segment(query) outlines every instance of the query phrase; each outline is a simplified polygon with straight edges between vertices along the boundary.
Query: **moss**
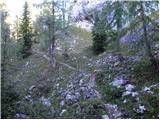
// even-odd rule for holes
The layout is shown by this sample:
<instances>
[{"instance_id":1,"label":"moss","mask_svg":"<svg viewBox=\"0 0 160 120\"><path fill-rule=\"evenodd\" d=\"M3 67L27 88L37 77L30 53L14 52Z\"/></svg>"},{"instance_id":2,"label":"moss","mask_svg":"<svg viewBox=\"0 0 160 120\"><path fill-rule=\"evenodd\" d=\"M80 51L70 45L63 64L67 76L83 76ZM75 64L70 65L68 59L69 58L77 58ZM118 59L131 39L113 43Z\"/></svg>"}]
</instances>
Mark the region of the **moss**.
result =
<instances>
[{"instance_id":1,"label":"moss","mask_svg":"<svg viewBox=\"0 0 160 120\"><path fill-rule=\"evenodd\" d=\"M86 101L81 101L80 104L81 110L80 115L79 117L83 119L92 119L90 118L95 119L101 119L101 116L105 114L106 114L106 112L104 107L104 103L100 100L95 99L91 99Z\"/></svg>"}]
</instances>

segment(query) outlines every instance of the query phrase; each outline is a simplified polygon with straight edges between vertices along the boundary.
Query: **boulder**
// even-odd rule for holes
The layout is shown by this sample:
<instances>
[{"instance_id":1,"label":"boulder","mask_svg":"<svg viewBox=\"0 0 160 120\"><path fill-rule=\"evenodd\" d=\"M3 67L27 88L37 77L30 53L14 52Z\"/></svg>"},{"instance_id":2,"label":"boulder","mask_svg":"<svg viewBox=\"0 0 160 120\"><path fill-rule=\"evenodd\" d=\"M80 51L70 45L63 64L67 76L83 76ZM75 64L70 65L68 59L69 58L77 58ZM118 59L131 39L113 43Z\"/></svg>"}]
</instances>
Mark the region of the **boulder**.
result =
<instances>
[{"instance_id":1,"label":"boulder","mask_svg":"<svg viewBox=\"0 0 160 120\"><path fill-rule=\"evenodd\" d=\"M22 113L18 113L15 115L15 119L28 119L30 118L26 115Z\"/></svg>"}]
</instances>

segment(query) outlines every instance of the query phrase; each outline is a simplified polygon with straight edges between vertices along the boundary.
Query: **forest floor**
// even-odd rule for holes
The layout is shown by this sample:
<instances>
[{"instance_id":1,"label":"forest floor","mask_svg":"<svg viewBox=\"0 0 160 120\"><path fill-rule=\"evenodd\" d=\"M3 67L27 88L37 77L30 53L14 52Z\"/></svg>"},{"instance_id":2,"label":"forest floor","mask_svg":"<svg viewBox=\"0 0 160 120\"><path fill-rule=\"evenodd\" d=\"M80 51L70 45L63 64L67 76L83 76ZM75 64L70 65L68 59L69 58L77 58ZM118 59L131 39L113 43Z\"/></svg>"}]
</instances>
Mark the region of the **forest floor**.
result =
<instances>
[{"instance_id":1,"label":"forest floor","mask_svg":"<svg viewBox=\"0 0 160 120\"><path fill-rule=\"evenodd\" d=\"M112 119L121 118L158 118L159 110L158 106L159 102L159 98L158 94L159 88L159 77L149 65L146 59L139 56L124 54L124 59L121 63L115 53L106 51L98 56L94 56L90 48L91 44L91 37L90 33L80 29L76 29L72 32L74 36L71 41L76 40L74 45L72 51L68 52L69 57L67 57L62 54L56 53L55 57L58 61L55 68L51 67L49 61L44 57L47 53L36 48L31 56L23 60L13 60L12 63L17 69L12 71L10 76L14 83L14 89L19 93L19 99L14 104L14 109L9 117L16 118L38 118L36 119L44 118L95 118L93 119L100 118Z\"/></svg>"}]
</instances>

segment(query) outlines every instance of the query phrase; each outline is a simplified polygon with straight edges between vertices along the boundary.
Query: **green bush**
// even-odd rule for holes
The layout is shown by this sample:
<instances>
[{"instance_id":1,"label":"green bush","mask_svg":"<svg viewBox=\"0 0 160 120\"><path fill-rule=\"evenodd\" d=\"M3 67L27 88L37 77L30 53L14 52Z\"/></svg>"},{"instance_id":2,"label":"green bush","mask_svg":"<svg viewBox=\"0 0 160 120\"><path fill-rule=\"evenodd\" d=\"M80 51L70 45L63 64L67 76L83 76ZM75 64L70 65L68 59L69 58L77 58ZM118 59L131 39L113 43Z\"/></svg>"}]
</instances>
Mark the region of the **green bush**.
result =
<instances>
[{"instance_id":1,"label":"green bush","mask_svg":"<svg viewBox=\"0 0 160 120\"><path fill-rule=\"evenodd\" d=\"M80 102L80 105L81 109L80 116L78 116L82 119L92 119L90 118L95 119L101 119L102 115L106 114L106 112L104 107L104 103L100 100L95 99L91 99L87 101L84 101Z\"/></svg>"},{"instance_id":2,"label":"green bush","mask_svg":"<svg viewBox=\"0 0 160 120\"><path fill-rule=\"evenodd\" d=\"M104 31L100 31L94 30L92 32L93 41L93 45L92 48L95 55L96 53L96 55L104 52L105 51L105 47L106 35Z\"/></svg>"},{"instance_id":3,"label":"green bush","mask_svg":"<svg viewBox=\"0 0 160 120\"><path fill-rule=\"evenodd\" d=\"M2 112L1 117L4 119L9 119L13 118L16 113L17 107L16 108L16 103L20 98L19 93L18 95L17 91L15 91L14 85L13 85L7 81L4 82L2 79L2 85L1 100L1 105L2 109L1 107Z\"/></svg>"}]
</instances>

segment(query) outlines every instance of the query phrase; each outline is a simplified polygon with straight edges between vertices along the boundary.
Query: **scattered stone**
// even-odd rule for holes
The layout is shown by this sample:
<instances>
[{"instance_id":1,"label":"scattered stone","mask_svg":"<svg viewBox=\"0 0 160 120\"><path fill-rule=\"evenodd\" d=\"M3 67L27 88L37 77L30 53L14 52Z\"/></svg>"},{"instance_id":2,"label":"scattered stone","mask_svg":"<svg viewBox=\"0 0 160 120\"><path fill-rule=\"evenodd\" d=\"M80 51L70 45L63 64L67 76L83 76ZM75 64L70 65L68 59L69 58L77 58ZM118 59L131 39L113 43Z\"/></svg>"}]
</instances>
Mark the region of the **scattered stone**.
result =
<instances>
[{"instance_id":1,"label":"scattered stone","mask_svg":"<svg viewBox=\"0 0 160 120\"><path fill-rule=\"evenodd\" d=\"M114 66L118 66L120 64L119 60L118 62L115 62Z\"/></svg>"},{"instance_id":2,"label":"scattered stone","mask_svg":"<svg viewBox=\"0 0 160 120\"><path fill-rule=\"evenodd\" d=\"M83 59L87 59L87 57L85 56L83 56Z\"/></svg>"},{"instance_id":3,"label":"scattered stone","mask_svg":"<svg viewBox=\"0 0 160 120\"><path fill-rule=\"evenodd\" d=\"M28 95L24 97L26 100L30 100L32 98L31 95Z\"/></svg>"},{"instance_id":4,"label":"scattered stone","mask_svg":"<svg viewBox=\"0 0 160 120\"><path fill-rule=\"evenodd\" d=\"M32 94L32 90L37 86L33 85L28 89L29 94Z\"/></svg>"},{"instance_id":5,"label":"scattered stone","mask_svg":"<svg viewBox=\"0 0 160 120\"><path fill-rule=\"evenodd\" d=\"M151 85L150 88L156 88L157 87L158 89L159 85L160 84L153 84L155 85Z\"/></svg>"},{"instance_id":6,"label":"scattered stone","mask_svg":"<svg viewBox=\"0 0 160 120\"><path fill-rule=\"evenodd\" d=\"M117 105L107 104L105 104L105 108L107 109L109 116L109 118L114 119L119 119L117 118L121 119L123 114L122 113L120 110L119 111Z\"/></svg>"},{"instance_id":7,"label":"scattered stone","mask_svg":"<svg viewBox=\"0 0 160 120\"><path fill-rule=\"evenodd\" d=\"M25 65L26 68L29 64L29 61L27 61Z\"/></svg>"},{"instance_id":8,"label":"scattered stone","mask_svg":"<svg viewBox=\"0 0 160 120\"><path fill-rule=\"evenodd\" d=\"M150 94L154 94L152 90L151 92L151 88L154 88L158 85L151 85L150 87L146 87L141 90Z\"/></svg>"},{"instance_id":9,"label":"scattered stone","mask_svg":"<svg viewBox=\"0 0 160 120\"><path fill-rule=\"evenodd\" d=\"M145 91L150 91L150 88L148 87L146 87L142 90Z\"/></svg>"},{"instance_id":10,"label":"scattered stone","mask_svg":"<svg viewBox=\"0 0 160 120\"><path fill-rule=\"evenodd\" d=\"M83 79L82 78L79 82L79 86L82 86L84 82L83 83Z\"/></svg>"},{"instance_id":11,"label":"scattered stone","mask_svg":"<svg viewBox=\"0 0 160 120\"><path fill-rule=\"evenodd\" d=\"M126 91L131 91L136 87L130 84L127 84L125 87Z\"/></svg>"},{"instance_id":12,"label":"scattered stone","mask_svg":"<svg viewBox=\"0 0 160 120\"><path fill-rule=\"evenodd\" d=\"M26 115L21 113L17 113L15 116L16 119L28 119L30 118Z\"/></svg>"},{"instance_id":13,"label":"scattered stone","mask_svg":"<svg viewBox=\"0 0 160 120\"><path fill-rule=\"evenodd\" d=\"M138 113L142 114L146 111L146 107L145 109L144 105L139 104L138 108L136 109L135 107L134 110L137 114Z\"/></svg>"},{"instance_id":14,"label":"scattered stone","mask_svg":"<svg viewBox=\"0 0 160 120\"><path fill-rule=\"evenodd\" d=\"M139 93L138 95L138 92L132 92L132 97L135 97L133 98L138 97Z\"/></svg>"},{"instance_id":15,"label":"scattered stone","mask_svg":"<svg viewBox=\"0 0 160 120\"><path fill-rule=\"evenodd\" d=\"M102 119L109 119L108 115L102 115Z\"/></svg>"},{"instance_id":16,"label":"scattered stone","mask_svg":"<svg viewBox=\"0 0 160 120\"><path fill-rule=\"evenodd\" d=\"M85 98L86 99L92 98L96 98L101 99L101 97L100 93L96 90L93 89L88 86L86 87L81 87L80 90L82 94Z\"/></svg>"},{"instance_id":17,"label":"scattered stone","mask_svg":"<svg viewBox=\"0 0 160 120\"><path fill-rule=\"evenodd\" d=\"M63 107L65 103L65 101L63 99L60 103L60 106Z\"/></svg>"},{"instance_id":18,"label":"scattered stone","mask_svg":"<svg viewBox=\"0 0 160 120\"><path fill-rule=\"evenodd\" d=\"M121 77L116 77L118 78L115 78L113 82L110 83L111 85L117 87L118 88L125 84L127 81L125 80Z\"/></svg>"},{"instance_id":19,"label":"scattered stone","mask_svg":"<svg viewBox=\"0 0 160 120\"><path fill-rule=\"evenodd\" d=\"M56 87L59 87L59 83L58 84L57 82Z\"/></svg>"},{"instance_id":20,"label":"scattered stone","mask_svg":"<svg viewBox=\"0 0 160 120\"><path fill-rule=\"evenodd\" d=\"M63 113L67 111L66 109L63 109L60 114L61 117Z\"/></svg>"},{"instance_id":21,"label":"scattered stone","mask_svg":"<svg viewBox=\"0 0 160 120\"><path fill-rule=\"evenodd\" d=\"M126 92L123 92L122 97L130 95L132 92L128 91L124 91Z\"/></svg>"},{"instance_id":22,"label":"scattered stone","mask_svg":"<svg viewBox=\"0 0 160 120\"><path fill-rule=\"evenodd\" d=\"M74 95L67 94L66 97L66 101L70 103L71 104L75 103L76 101L77 103L77 97Z\"/></svg>"},{"instance_id":23,"label":"scattered stone","mask_svg":"<svg viewBox=\"0 0 160 120\"><path fill-rule=\"evenodd\" d=\"M68 85L69 88L73 88L73 83L72 83Z\"/></svg>"},{"instance_id":24,"label":"scattered stone","mask_svg":"<svg viewBox=\"0 0 160 120\"><path fill-rule=\"evenodd\" d=\"M126 98L123 102L124 103L128 102L127 101Z\"/></svg>"},{"instance_id":25,"label":"scattered stone","mask_svg":"<svg viewBox=\"0 0 160 120\"><path fill-rule=\"evenodd\" d=\"M51 101L50 103L49 99L45 98L44 97L43 95L40 99L40 100L44 106L49 107L51 106Z\"/></svg>"}]
</instances>

